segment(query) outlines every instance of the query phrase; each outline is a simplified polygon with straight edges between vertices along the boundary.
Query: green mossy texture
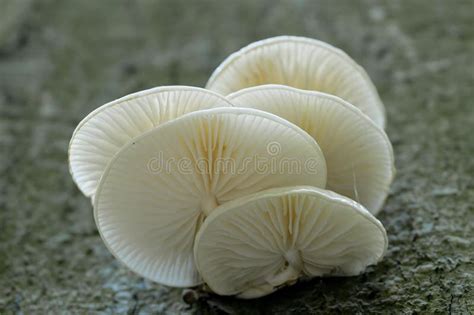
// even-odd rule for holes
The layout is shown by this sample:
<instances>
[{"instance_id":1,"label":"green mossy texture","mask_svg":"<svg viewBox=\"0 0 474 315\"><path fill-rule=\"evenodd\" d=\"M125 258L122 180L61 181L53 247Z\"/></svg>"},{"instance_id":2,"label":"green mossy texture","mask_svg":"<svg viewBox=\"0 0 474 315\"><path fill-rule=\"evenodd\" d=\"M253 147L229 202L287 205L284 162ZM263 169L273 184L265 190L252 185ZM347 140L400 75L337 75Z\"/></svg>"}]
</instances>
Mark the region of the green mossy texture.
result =
<instances>
[{"instance_id":1,"label":"green mossy texture","mask_svg":"<svg viewBox=\"0 0 474 315\"><path fill-rule=\"evenodd\" d=\"M474 313L474 100L474 1L279 1L170 1L122 1L0 0L0 313L105 313L247 313L344 313L465 314ZM317 279L288 288L262 299L247 301L212 296L190 306L182 302L181 290L168 288L143 280L119 264L105 249L94 224L90 201L82 196L71 180L67 164L68 141L77 123L97 106L126 94L155 86L175 84L203 86L214 68L230 53L252 41L281 34L315 37L340 47L366 68L375 83L386 106L388 121L387 132L393 142L396 158L397 176L384 209L379 216L386 227L390 243L386 258L359 277Z\"/></svg>"}]
</instances>

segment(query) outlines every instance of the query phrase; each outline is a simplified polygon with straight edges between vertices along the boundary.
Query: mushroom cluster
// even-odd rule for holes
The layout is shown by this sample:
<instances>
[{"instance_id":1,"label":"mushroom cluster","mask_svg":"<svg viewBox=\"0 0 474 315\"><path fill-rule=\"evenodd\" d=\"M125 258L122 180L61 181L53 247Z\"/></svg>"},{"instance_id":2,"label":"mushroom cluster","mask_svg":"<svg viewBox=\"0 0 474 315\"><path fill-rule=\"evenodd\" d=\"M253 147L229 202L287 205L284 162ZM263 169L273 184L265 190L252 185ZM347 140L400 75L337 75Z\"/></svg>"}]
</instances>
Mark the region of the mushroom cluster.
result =
<instances>
[{"instance_id":1,"label":"mushroom cluster","mask_svg":"<svg viewBox=\"0 0 474 315\"><path fill-rule=\"evenodd\" d=\"M382 259L387 247L387 237L384 227L375 216L382 207L394 175L393 149L384 130L385 111L377 92L366 72L341 50L319 41L301 37L281 36L253 43L228 57L213 73L205 89L196 87L176 86L159 87L129 95L99 107L80 122L73 134L69 148L70 173L80 190L92 200L96 225L105 245L118 260L143 277L169 286L190 287L201 285L218 294L249 298L261 297L299 280L328 275L348 276L357 275Z\"/></svg>"}]
</instances>

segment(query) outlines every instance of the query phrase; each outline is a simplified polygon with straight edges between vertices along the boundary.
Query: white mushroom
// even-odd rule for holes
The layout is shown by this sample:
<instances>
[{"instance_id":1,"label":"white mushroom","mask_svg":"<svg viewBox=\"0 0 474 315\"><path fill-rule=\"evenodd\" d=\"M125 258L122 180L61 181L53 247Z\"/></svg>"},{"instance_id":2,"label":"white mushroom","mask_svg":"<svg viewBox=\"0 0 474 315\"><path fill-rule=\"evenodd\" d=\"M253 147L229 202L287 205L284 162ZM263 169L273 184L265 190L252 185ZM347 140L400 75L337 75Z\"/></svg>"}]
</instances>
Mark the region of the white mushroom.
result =
<instances>
[{"instance_id":1,"label":"white mushroom","mask_svg":"<svg viewBox=\"0 0 474 315\"><path fill-rule=\"evenodd\" d=\"M182 287L198 285L201 281L194 264L193 247L195 236L204 218L212 212L214 208L223 203L265 189L299 184L324 187L326 182L326 168L324 158L317 143L305 132L289 122L274 115L254 109L234 108L220 108L194 112L166 123L135 139L120 150L109 163L100 181L95 197L94 211L96 223L103 239L111 252L127 266L142 276L167 285Z\"/></svg>"},{"instance_id":2,"label":"white mushroom","mask_svg":"<svg viewBox=\"0 0 474 315\"><path fill-rule=\"evenodd\" d=\"M379 126L383 128L385 123L385 110L374 85L362 67L341 50L321 41L302 37L288 36L280 36L255 42L230 55L214 72L208 82L206 87L224 95L252 86L267 84L282 84L302 89L320 91L338 96L354 105L367 115Z\"/></svg>"},{"instance_id":3,"label":"white mushroom","mask_svg":"<svg viewBox=\"0 0 474 315\"><path fill-rule=\"evenodd\" d=\"M196 265L204 280L213 291L221 295L237 295L242 298L255 298L269 294L281 286L291 284L301 277L309 278L318 276L333 275L349 276L361 274L368 265L374 264L381 260L387 248L387 236L382 224L361 205L345 197L329 191L312 187L291 187L272 189L235 200L219 207L205 220L196 238L194 250Z\"/></svg>"},{"instance_id":4,"label":"white mushroom","mask_svg":"<svg viewBox=\"0 0 474 315\"><path fill-rule=\"evenodd\" d=\"M385 200L395 173L393 153L391 143L383 130L375 125L372 121L357 108L337 97L323 93L311 91L305 91L290 87L278 85L263 85L241 90L228 96L229 100L236 106L249 107L266 111L279 116L297 125L310 134L319 144L325 157L327 165L327 189L349 197L359 202L375 215L380 210Z\"/></svg>"},{"instance_id":5,"label":"white mushroom","mask_svg":"<svg viewBox=\"0 0 474 315\"><path fill-rule=\"evenodd\" d=\"M204 89L184 86L168 86L155 88L131 94L97 108L81 121L74 132L69 147L69 164L70 172L79 189L87 196L93 196L100 178L108 162L117 151L132 139L157 126L162 123L197 110L233 106L219 94Z\"/></svg>"}]
</instances>

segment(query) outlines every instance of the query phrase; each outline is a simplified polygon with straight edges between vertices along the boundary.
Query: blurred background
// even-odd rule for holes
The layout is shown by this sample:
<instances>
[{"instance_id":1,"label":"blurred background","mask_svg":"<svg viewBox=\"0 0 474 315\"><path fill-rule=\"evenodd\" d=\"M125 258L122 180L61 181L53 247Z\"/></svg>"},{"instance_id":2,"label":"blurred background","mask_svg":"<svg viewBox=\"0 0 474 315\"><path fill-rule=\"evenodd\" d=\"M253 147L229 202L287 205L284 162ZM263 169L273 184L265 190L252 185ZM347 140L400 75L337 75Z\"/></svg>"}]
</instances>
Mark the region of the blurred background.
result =
<instances>
[{"instance_id":1,"label":"blurred background","mask_svg":"<svg viewBox=\"0 0 474 315\"><path fill-rule=\"evenodd\" d=\"M142 0L65 1L57 0L0 0L0 313L106 313L304 313L442 313L465 314L474 312L474 137L474 2L430 0L399 1L351 0L324 1ZM143 280L119 264L106 250L94 225L91 204L74 185L68 172L67 159L68 142L77 123L96 107L129 93L161 85L187 85L204 86L213 69L229 54L253 41L277 35L301 35L323 40L344 50L366 69L377 87L387 109L388 134L393 142L398 173L385 207L379 217L386 227L390 240L388 253L384 261L359 277L318 279L291 287L259 300L245 301L213 297L188 305L182 301L181 290L171 289Z\"/></svg>"}]
</instances>

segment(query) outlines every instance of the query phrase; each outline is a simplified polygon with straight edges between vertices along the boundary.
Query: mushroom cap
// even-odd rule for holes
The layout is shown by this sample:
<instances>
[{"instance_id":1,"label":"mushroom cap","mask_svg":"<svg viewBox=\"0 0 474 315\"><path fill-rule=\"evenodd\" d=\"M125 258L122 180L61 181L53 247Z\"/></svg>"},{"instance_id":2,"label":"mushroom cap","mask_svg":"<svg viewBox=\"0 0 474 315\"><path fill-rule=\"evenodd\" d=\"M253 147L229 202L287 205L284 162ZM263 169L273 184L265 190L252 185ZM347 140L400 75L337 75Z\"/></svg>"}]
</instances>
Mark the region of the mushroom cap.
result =
<instances>
[{"instance_id":1,"label":"mushroom cap","mask_svg":"<svg viewBox=\"0 0 474 315\"><path fill-rule=\"evenodd\" d=\"M326 189L331 190L355 200L365 206L371 213L375 214L379 212L388 194L395 172L393 152L391 144L385 132L358 109L345 101L335 96L319 92L299 90L295 88L279 85L264 85L241 90L228 96L229 100L236 106L249 107L266 111L279 116L295 124L307 132L317 141L323 152L327 165L327 184Z\"/></svg>"},{"instance_id":2,"label":"mushroom cap","mask_svg":"<svg viewBox=\"0 0 474 315\"><path fill-rule=\"evenodd\" d=\"M228 107L232 106L224 97L214 92L200 88L184 86L165 86L142 91L128 95L97 108L81 121L74 132L69 145L69 169L74 181L85 196L93 196L97 187L98 182L108 162L118 150L132 139L152 129L162 123L176 118L193 111L218 107Z\"/></svg>"},{"instance_id":3,"label":"mushroom cap","mask_svg":"<svg viewBox=\"0 0 474 315\"><path fill-rule=\"evenodd\" d=\"M136 138L120 150L109 163L100 181L94 200L94 214L98 229L106 245L115 256L131 269L144 277L170 286L185 287L198 285L201 281L194 264L193 247L195 236L204 218L218 205L240 197L270 188L301 184L324 187L326 183L326 168L323 155L314 139L301 129L281 118L259 110L242 108L215 108L191 113L164 124ZM312 161L310 170L286 167L286 160L306 167L307 161ZM277 152L272 148L275 143L279 145Z\"/></svg>"},{"instance_id":4,"label":"mushroom cap","mask_svg":"<svg viewBox=\"0 0 474 315\"><path fill-rule=\"evenodd\" d=\"M206 88L217 92L226 95L248 87L266 84L281 84L307 90L315 90L339 96L360 109L374 121L378 126L383 128L385 124L385 109L374 85L363 68L341 50L326 43L314 39L292 36L278 36L253 43L232 54L220 64L209 79Z\"/></svg>"},{"instance_id":5,"label":"mushroom cap","mask_svg":"<svg viewBox=\"0 0 474 315\"><path fill-rule=\"evenodd\" d=\"M386 250L388 241L385 230L381 223L361 205L350 199L329 191L312 187L299 186L271 189L235 200L219 207L206 219L197 235L194 248L196 264L203 279L213 291L221 295L237 295L243 298L254 298L269 294L281 286L293 283L300 277L308 278L329 275L351 276L360 274L369 265L374 264L381 260Z\"/></svg>"}]
</instances>

